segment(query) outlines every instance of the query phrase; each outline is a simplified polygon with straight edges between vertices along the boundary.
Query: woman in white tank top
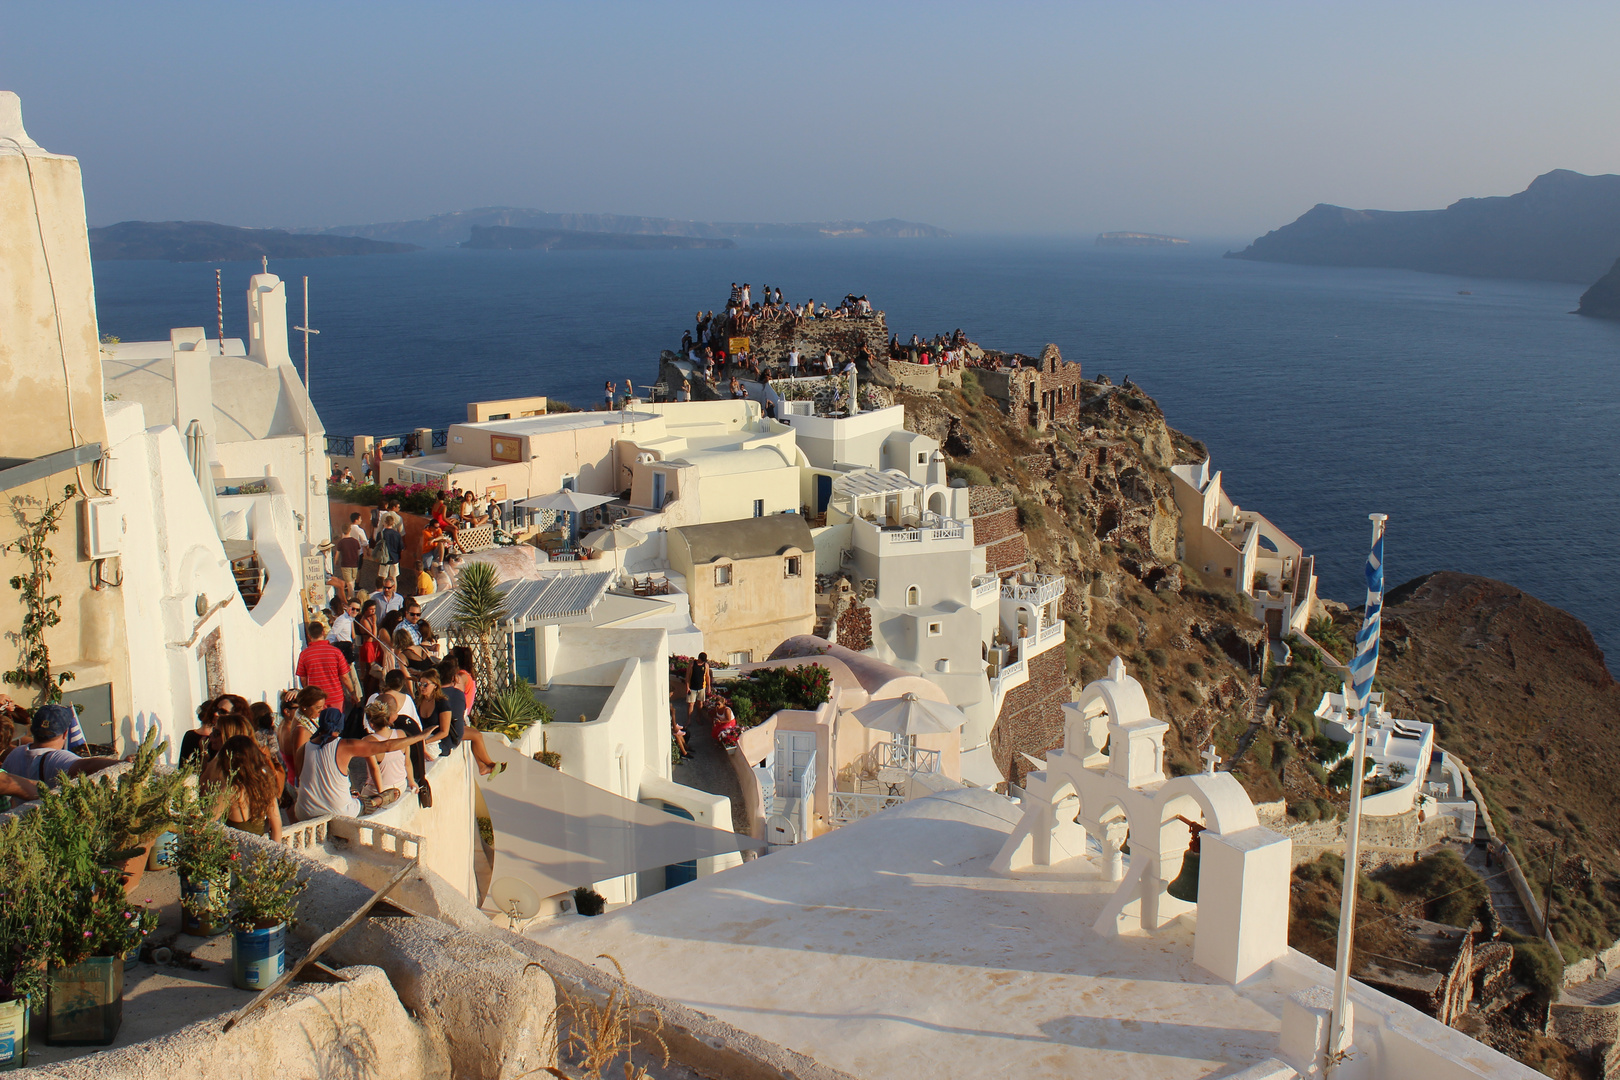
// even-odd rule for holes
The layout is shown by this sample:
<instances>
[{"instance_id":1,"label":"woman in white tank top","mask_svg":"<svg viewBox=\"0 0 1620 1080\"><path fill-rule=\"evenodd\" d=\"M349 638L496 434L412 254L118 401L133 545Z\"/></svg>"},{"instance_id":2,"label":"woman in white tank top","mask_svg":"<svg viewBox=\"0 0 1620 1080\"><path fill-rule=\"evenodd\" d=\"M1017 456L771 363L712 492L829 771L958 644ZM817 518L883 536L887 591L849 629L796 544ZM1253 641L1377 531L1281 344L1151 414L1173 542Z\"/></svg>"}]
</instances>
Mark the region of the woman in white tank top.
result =
<instances>
[{"instance_id":1,"label":"woman in white tank top","mask_svg":"<svg viewBox=\"0 0 1620 1080\"><path fill-rule=\"evenodd\" d=\"M361 809L359 801L351 791L348 774L349 763L354 759L377 757L427 740L427 734L377 741L338 738L343 725L343 713L331 707L321 712L318 730L299 751L299 787L294 813L297 820L306 820L323 815L358 816Z\"/></svg>"}]
</instances>

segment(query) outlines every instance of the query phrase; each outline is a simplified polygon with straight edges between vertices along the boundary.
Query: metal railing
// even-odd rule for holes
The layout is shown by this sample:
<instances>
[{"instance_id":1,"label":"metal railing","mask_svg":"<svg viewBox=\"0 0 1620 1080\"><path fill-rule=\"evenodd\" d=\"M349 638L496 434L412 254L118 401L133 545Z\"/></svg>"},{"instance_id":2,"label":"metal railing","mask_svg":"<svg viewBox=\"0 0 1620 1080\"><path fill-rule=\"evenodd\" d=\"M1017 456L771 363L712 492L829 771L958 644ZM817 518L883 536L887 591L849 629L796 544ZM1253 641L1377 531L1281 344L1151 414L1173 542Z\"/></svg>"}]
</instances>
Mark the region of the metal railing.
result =
<instances>
[{"instance_id":1,"label":"metal railing","mask_svg":"<svg viewBox=\"0 0 1620 1080\"><path fill-rule=\"evenodd\" d=\"M898 805L906 801L903 796L833 791L829 797L829 815L831 824L841 825L868 817L890 807Z\"/></svg>"},{"instance_id":2,"label":"metal railing","mask_svg":"<svg viewBox=\"0 0 1620 1080\"><path fill-rule=\"evenodd\" d=\"M332 436L328 434L325 438L325 452L327 456L342 457L353 457L355 452L355 442L354 437Z\"/></svg>"},{"instance_id":3,"label":"metal railing","mask_svg":"<svg viewBox=\"0 0 1620 1080\"><path fill-rule=\"evenodd\" d=\"M431 446L434 448L446 447L448 443L448 429L438 429L432 431L431 440Z\"/></svg>"}]
</instances>

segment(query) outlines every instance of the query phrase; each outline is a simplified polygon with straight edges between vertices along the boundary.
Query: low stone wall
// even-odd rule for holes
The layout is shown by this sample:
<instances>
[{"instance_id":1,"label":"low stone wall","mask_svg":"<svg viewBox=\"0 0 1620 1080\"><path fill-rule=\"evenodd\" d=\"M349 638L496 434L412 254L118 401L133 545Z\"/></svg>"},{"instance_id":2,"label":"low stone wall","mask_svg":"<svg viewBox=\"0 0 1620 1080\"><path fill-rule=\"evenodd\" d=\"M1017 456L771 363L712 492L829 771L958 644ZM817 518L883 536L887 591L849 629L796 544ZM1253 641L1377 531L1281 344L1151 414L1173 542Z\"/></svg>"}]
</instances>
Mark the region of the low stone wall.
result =
<instances>
[{"instance_id":1,"label":"low stone wall","mask_svg":"<svg viewBox=\"0 0 1620 1080\"><path fill-rule=\"evenodd\" d=\"M343 1077L352 1080L451 1080L450 1059L405 1010L383 970L369 965L340 969L351 981L332 984L296 984L229 1032L222 1031L231 1014L222 1014L142 1043L88 1055L45 1067L14 1071L13 1080L284 1080L300 1077Z\"/></svg>"},{"instance_id":2,"label":"low stone wall","mask_svg":"<svg viewBox=\"0 0 1620 1080\"><path fill-rule=\"evenodd\" d=\"M1557 1039L1578 1052L1589 1054L1607 1055L1620 1039L1620 1004L1605 1006L1593 1006L1565 1003L1554 1003L1549 1006L1546 1034ZM1614 1074L1605 1070L1606 1077Z\"/></svg>"},{"instance_id":3,"label":"low stone wall","mask_svg":"<svg viewBox=\"0 0 1620 1080\"><path fill-rule=\"evenodd\" d=\"M990 735L994 763L1012 783L1021 786L1031 767L1023 752L1042 760L1051 748L1062 744L1064 719L1062 707L1072 697L1066 669L1064 649L1055 647L1028 660L1028 682L1007 692Z\"/></svg>"},{"instance_id":4,"label":"low stone wall","mask_svg":"<svg viewBox=\"0 0 1620 1080\"><path fill-rule=\"evenodd\" d=\"M986 546L986 568L988 573L1003 573L1025 564L1028 560L1026 541L1018 523L1017 511L1010 497L998 488L983 486L976 486L970 489L969 505L975 544Z\"/></svg>"},{"instance_id":5,"label":"low stone wall","mask_svg":"<svg viewBox=\"0 0 1620 1080\"><path fill-rule=\"evenodd\" d=\"M1420 822L1418 810L1414 809L1398 815L1362 818L1361 848L1373 865L1394 861L1409 861L1422 851L1447 838L1457 836L1458 818L1438 815ZM1295 866L1312 861L1328 850L1343 853L1345 845L1345 820L1335 819L1330 821L1299 822L1283 827L1280 821L1273 826L1293 839L1292 859Z\"/></svg>"}]
</instances>

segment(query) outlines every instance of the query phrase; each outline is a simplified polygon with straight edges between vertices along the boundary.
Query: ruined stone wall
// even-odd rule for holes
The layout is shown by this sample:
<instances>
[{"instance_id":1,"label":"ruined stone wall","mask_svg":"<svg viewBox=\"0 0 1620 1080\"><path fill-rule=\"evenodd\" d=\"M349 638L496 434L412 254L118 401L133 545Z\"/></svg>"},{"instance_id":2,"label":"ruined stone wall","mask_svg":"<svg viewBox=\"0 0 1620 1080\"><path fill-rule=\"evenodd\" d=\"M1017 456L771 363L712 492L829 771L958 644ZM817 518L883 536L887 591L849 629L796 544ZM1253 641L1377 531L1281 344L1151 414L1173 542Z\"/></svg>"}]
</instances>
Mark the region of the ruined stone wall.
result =
<instances>
[{"instance_id":1,"label":"ruined stone wall","mask_svg":"<svg viewBox=\"0 0 1620 1080\"><path fill-rule=\"evenodd\" d=\"M993 757L997 766L1010 781L1021 786L1028 771L1032 768L1023 753L1043 759L1051 749L1062 745L1064 737L1062 705L1072 699L1062 648L1054 648L1029 660L1029 681L1008 692L990 736Z\"/></svg>"},{"instance_id":2,"label":"ruined stone wall","mask_svg":"<svg viewBox=\"0 0 1620 1080\"><path fill-rule=\"evenodd\" d=\"M1082 371L1081 364L1064 361L1056 345L1048 343L1039 359L1016 355L1006 358L1015 365L998 370L977 369L975 373L982 390L998 404L1004 413L1043 430L1049 423L1076 424L1080 416Z\"/></svg>"},{"instance_id":3,"label":"ruined stone wall","mask_svg":"<svg viewBox=\"0 0 1620 1080\"><path fill-rule=\"evenodd\" d=\"M841 361L847 358L859 359L861 342L865 343L871 356L880 362L887 359L889 337L883 312L875 312L871 318L850 319L782 320L759 323L749 335L751 355L763 365L786 367L788 351L796 343L801 353L801 373L807 361L818 361L830 347ZM865 375L867 370L861 366L859 373Z\"/></svg>"},{"instance_id":4,"label":"ruined stone wall","mask_svg":"<svg viewBox=\"0 0 1620 1080\"><path fill-rule=\"evenodd\" d=\"M856 651L864 651L872 648L872 622L870 609L863 603L854 603L845 608L838 618L836 624L836 643Z\"/></svg>"},{"instance_id":5,"label":"ruined stone wall","mask_svg":"<svg viewBox=\"0 0 1620 1080\"><path fill-rule=\"evenodd\" d=\"M1396 861L1409 861L1422 851L1455 832L1460 821L1456 818L1438 815L1420 823L1417 809L1393 816L1362 817L1361 842L1372 865ZM1293 862L1296 866L1314 860L1325 851L1343 852L1345 842L1345 822L1341 820L1311 822L1299 822L1282 829L1293 841Z\"/></svg>"}]
</instances>

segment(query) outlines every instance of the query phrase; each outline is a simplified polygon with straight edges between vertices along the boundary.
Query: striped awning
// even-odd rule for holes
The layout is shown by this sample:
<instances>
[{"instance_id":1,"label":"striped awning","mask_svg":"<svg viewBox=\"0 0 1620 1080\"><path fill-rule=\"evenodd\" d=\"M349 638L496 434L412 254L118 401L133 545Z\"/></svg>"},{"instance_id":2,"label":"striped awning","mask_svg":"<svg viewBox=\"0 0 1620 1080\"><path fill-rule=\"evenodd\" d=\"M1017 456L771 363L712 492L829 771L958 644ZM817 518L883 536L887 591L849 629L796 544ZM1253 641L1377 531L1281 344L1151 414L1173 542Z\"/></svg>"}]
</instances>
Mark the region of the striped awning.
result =
<instances>
[{"instance_id":1,"label":"striped awning","mask_svg":"<svg viewBox=\"0 0 1620 1080\"><path fill-rule=\"evenodd\" d=\"M610 586L613 576L610 571L576 574L564 574L542 579L516 579L500 582L496 588L505 596L509 620L515 623L561 619L585 614L593 608ZM453 619L455 594L452 590L429 596L421 601L422 616L436 627L448 625Z\"/></svg>"}]
</instances>

